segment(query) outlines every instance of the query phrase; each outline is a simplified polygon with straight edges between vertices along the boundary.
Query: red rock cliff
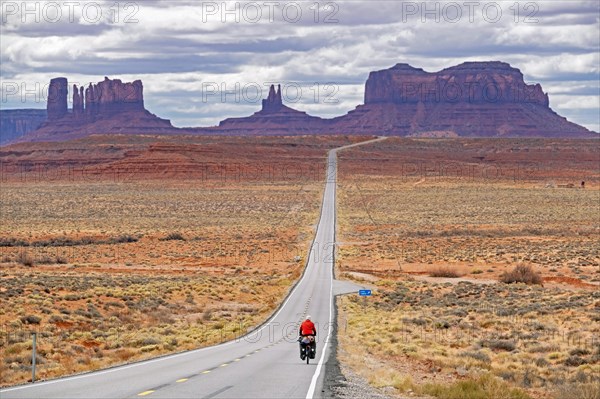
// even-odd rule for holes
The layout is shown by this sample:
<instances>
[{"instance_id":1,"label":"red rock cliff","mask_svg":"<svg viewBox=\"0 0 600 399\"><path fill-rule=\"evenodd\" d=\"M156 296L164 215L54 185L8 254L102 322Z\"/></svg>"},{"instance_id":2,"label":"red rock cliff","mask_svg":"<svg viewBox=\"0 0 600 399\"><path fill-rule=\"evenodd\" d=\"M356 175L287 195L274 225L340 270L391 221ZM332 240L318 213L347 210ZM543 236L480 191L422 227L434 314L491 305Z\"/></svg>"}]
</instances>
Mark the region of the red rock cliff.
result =
<instances>
[{"instance_id":1,"label":"red rock cliff","mask_svg":"<svg viewBox=\"0 0 600 399\"><path fill-rule=\"evenodd\" d=\"M237 118L229 118L221 121L218 128L213 129L214 133L221 134L241 135L245 134L256 135L271 135L278 134L282 135L295 134L312 134L322 132L327 123L326 121L318 117L311 116L304 112L296 110L283 104L280 84L275 91L275 86L271 84L267 98L262 100L262 109L250 116Z\"/></svg>"},{"instance_id":2,"label":"red rock cliff","mask_svg":"<svg viewBox=\"0 0 600 399\"><path fill-rule=\"evenodd\" d=\"M550 108L548 96L539 84L526 84L522 73L505 62L490 61L486 62L468 62L431 73L407 64L397 64L391 68L370 73L365 88L365 103L347 114L332 120L331 128L340 133L415 136L538 137L594 137L590 131L561 117Z\"/></svg>"},{"instance_id":3,"label":"red rock cliff","mask_svg":"<svg viewBox=\"0 0 600 399\"><path fill-rule=\"evenodd\" d=\"M67 110L68 83L66 78L56 78L51 80L47 106L48 114L48 121L40 126L40 128L24 136L22 140L39 141L52 141L72 139L99 133L158 134L173 134L179 131L171 125L169 120L162 119L144 109L143 86L140 80L129 83L124 83L118 79L111 80L106 76L103 81L95 84L90 83L86 89L73 85L72 89L73 107L72 113Z\"/></svg>"},{"instance_id":4,"label":"red rock cliff","mask_svg":"<svg viewBox=\"0 0 600 399\"><path fill-rule=\"evenodd\" d=\"M63 77L51 79L48 91L47 106L47 116L49 120L56 120L64 117L68 111L67 106L68 84L67 79Z\"/></svg>"},{"instance_id":5,"label":"red rock cliff","mask_svg":"<svg viewBox=\"0 0 600 399\"><path fill-rule=\"evenodd\" d=\"M392 68L380 71L371 72L366 83L365 92L365 104L388 103L400 104L405 103L437 103L441 102L454 103L462 102L475 104L490 103L518 103L527 102L548 107L548 96L543 91L539 84L529 85L524 82L523 75L519 70L503 62L468 62L455 66L437 72L429 73L406 64L397 64Z\"/></svg>"},{"instance_id":6,"label":"red rock cliff","mask_svg":"<svg viewBox=\"0 0 600 399\"><path fill-rule=\"evenodd\" d=\"M144 109L143 86L139 80L129 83L108 79L85 88L73 86L73 112L69 114L66 104L68 87L66 78L52 78L48 103L48 121L37 130L24 136L23 140L37 141L46 140L64 140L100 133L153 134L289 135L296 134L344 134L443 137L456 136L481 137L600 137L559 115L550 108L548 96L539 84L525 84L523 73L504 62L491 61L487 62L468 62L431 73L407 64L397 64L391 68L370 73L365 88L365 104L357 107L345 115L331 119L322 119L283 105L281 87L271 86L267 98L262 101L262 109L247 117L225 119L216 127L176 129L166 120L157 117Z\"/></svg>"}]
</instances>

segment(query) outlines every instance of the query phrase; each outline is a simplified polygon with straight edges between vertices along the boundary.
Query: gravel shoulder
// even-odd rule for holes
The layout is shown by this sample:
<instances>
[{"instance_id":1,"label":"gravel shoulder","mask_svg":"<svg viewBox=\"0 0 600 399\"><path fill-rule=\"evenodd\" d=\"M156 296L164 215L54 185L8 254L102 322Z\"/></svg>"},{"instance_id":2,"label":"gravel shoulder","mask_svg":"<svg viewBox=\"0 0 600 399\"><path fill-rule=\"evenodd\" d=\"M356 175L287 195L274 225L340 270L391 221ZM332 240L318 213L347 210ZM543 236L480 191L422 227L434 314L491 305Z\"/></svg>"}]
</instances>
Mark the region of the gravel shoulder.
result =
<instances>
[{"instance_id":1,"label":"gravel shoulder","mask_svg":"<svg viewBox=\"0 0 600 399\"><path fill-rule=\"evenodd\" d=\"M400 397L395 395L387 394L378 389L373 387L362 377L356 374L349 368L339 362L338 355L338 339L337 334L339 330L336 327L331 343L331 350L330 357L327 362L324 379L321 398L332 399L410 399L405 396ZM334 301L334 311L337 316L337 305Z\"/></svg>"}]
</instances>

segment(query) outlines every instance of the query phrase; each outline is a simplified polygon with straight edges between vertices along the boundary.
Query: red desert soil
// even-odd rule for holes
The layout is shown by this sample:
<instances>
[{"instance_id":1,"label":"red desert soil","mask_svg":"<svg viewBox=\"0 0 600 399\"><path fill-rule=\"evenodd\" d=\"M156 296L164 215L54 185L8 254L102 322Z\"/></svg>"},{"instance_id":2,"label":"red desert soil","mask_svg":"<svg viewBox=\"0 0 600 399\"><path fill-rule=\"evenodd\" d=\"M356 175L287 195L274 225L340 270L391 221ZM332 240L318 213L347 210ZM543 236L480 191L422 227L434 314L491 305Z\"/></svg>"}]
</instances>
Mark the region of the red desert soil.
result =
<instances>
[{"instance_id":1,"label":"red desert soil","mask_svg":"<svg viewBox=\"0 0 600 399\"><path fill-rule=\"evenodd\" d=\"M16 144L0 148L2 191L0 237L0 281L1 319L0 340L2 385L26 382L31 375L28 352L31 328L40 331L38 377L43 379L92 370L126 362L213 344L237 336L261 322L275 309L301 272L320 208L327 149L362 140L358 137L279 137L259 138L183 136L179 137L107 135L66 142Z\"/></svg>"}]
</instances>

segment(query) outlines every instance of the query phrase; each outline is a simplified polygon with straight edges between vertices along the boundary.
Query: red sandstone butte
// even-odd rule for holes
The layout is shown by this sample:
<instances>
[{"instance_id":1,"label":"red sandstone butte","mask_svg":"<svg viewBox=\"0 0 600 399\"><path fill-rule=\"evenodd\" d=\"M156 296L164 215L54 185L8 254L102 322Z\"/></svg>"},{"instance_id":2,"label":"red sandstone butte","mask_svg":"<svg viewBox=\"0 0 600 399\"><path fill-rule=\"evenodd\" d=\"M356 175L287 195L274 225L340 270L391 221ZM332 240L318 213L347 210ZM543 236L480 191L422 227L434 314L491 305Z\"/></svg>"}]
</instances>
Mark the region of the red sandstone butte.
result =
<instances>
[{"instance_id":1,"label":"red sandstone butte","mask_svg":"<svg viewBox=\"0 0 600 399\"><path fill-rule=\"evenodd\" d=\"M143 86L140 80L129 83L108 79L85 88L72 85L73 111L67 110L68 83L66 78L51 79L47 109L48 119L40 128L21 137L18 141L60 141L83 137L93 134L185 134L242 135L346 134L421 137L536 137L599 138L597 134L560 116L550 108L548 95L539 84L526 84L522 72L504 62L492 61L487 62L467 62L436 72L429 72L404 64L397 64L391 68L370 73L365 86L364 103L345 115L330 119L323 119L289 107L283 104L280 86L271 85L267 99L262 100L262 109L247 117L227 118L214 127L192 128L174 128L169 121L152 114L144 108Z\"/></svg>"},{"instance_id":2,"label":"red sandstone butte","mask_svg":"<svg viewBox=\"0 0 600 399\"><path fill-rule=\"evenodd\" d=\"M340 133L352 133L405 136L434 136L439 135L477 137L598 137L587 129L569 121L554 112L549 106L548 96L539 84L532 85L526 84L521 71L504 62L467 62L432 73L404 64L398 64L389 69L371 72L366 83L364 105L360 105L346 115L333 119L333 128Z\"/></svg>"},{"instance_id":3,"label":"red sandstone butte","mask_svg":"<svg viewBox=\"0 0 600 399\"><path fill-rule=\"evenodd\" d=\"M151 113L144 108L143 87L141 80L137 80L131 83L124 83L119 79L112 80L106 77L104 81L94 84L90 83L87 88L72 86L73 106L72 112L67 111L68 82L66 78L51 79L47 110L47 121L41 125L38 129L23 136L19 141L60 141L84 137L93 134L124 134L179 134L179 130L173 127L169 120L162 119Z\"/></svg>"},{"instance_id":4,"label":"red sandstone butte","mask_svg":"<svg viewBox=\"0 0 600 399\"><path fill-rule=\"evenodd\" d=\"M280 84L276 91L274 85L271 85L267 99L262 100L262 109L249 117L229 118L221 121L217 129L218 133L239 134L239 133L248 134L264 135L275 134L314 134L322 131L326 121L318 117L311 116L304 112L293 109L284 105L283 104Z\"/></svg>"}]
</instances>

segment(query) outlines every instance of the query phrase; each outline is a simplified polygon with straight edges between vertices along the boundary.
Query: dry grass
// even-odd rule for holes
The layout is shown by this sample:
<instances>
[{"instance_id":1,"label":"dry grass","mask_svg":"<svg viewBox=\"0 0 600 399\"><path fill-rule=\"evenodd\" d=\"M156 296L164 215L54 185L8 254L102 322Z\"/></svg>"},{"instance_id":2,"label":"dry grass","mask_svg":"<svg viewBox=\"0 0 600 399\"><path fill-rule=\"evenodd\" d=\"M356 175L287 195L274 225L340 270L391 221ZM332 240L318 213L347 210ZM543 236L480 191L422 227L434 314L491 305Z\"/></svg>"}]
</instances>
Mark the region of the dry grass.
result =
<instances>
[{"instance_id":1,"label":"dry grass","mask_svg":"<svg viewBox=\"0 0 600 399\"><path fill-rule=\"evenodd\" d=\"M265 319L279 303L301 272L319 210L326 148L334 144L300 144L300 139L268 139L271 145L262 147L251 141L242 146L239 138L203 138L207 146L172 146L159 155L160 150L148 151L149 155L160 156L164 165L142 160L135 155L94 166L96 172L133 159L152 174L128 174L125 182L106 176L87 175L87 179L59 180L9 178L3 182L0 202L4 217L0 226L0 299L3 304L0 310L0 372L2 385L26 382L30 376L31 327L38 330L38 378L50 378L217 343L241 335ZM36 144L22 151L23 157L39 156L62 160L72 156L76 166L88 159L97 163L106 158L93 159L86 151L106 153L106 142L87 148L84 140L63 151L60 144ZM318 174L318 178L284 177L281 170L265 168L265 175L240 175L240 157L248 162L244 167L254 172L263 166L266 151L275 153L274 165L281 161L291 170L303 169L308 163ZM185 178L198 172L206 159L228 169L227 176ZM178 151L185 154L176 159L189 159L192 164L173 163L169 159ZM155 179L163 173L180 173L180 178ZM21 154L17 147L6 156L9 163ZM80 159L79 150L88 155ZM125 145L116 154L122 156Z\"/></svg>"},{"instance_id":2,"label":"dry grass","mask_svg":"<svg viewBox=\"0 0 600 399\"><path fill-rule=\"evenodd\" d=\"M366 301L347 298L340 300L340 351L345 362L377 386L394 386L394 381L412 381L395 392L411 391L440 397L475 398L531 397L538 398L560 397L568 389L583 397L600 376L600 349L599 345L600 297L598 293L600 258L597 241L600 193L596 159L600 151L588 142L540 140L429 140L391 139L384 142L343 152L340 156L338 226L339 247L337 261L338 275L353 279L368 279L380 292ZM564 190L549 188L547 181L563 181L567 179L586 180L586 190ZM502 277L527 284L497 284ZM370 358L377 367L360 366ZM365 356L356 351L361 347L369 348ZM536 167L527 170L525 159ZM485 174L492 168L497 174Z\"/></svg>"},{"instance_id":3,"label":"dry grass","mask_svg":"<svg viewBox=\"0 0 600 399\"><path fill-rule=\"evenodd\" d=\"M405 272L425 272L438 267L449 267L459 270L479 269L483 271L478 277L497 280L503 272L511 270L518 264L528 265L555 277L587 278L589 282L600 281L597 271L600 264L600 257L597 250L597 222L591 215L597 214L600 191L549 191L535 187L524 188L501 185L466 184L454 185L448 183L416 186L390 179L340 183L339 194L340 270L399 277Z\"/></svg>"},{"instance_id":4,"label":"dry grass","mask_svg":"<svg viewBox=\"0 0 600 399\"><path fill-rule=\"evenodd\" d=\"M594 383L575 383L571 384L566 384L560 385L556 392L555 399L600 399L600 384Z\"/></svg>"},{"instance_id":5,"label":"dry grass","mask_svg":"<svg viewBox=\"0 0 600 399\"><path fill-rule=\"evenodd\" d=\"M433 379L440 390L453 386L456 378L477 380L482 373L488 373L502 380L505 387L520 388L535 397L544 392L556 392L557 385L566 382L573 384L597 382L597 374L600 370L600 346L595 338L600 331L595 320L600 299L596 294L590 293L574 297L571 291L559 291L521 285L485 286L467 283L451 284L435 284L424 282L402 282L396 283L380 281L381 293L366 301L351 297L341 299L339 303L340 312L341 348L358 356L380 359L395 378L402 380L410 376L414 384L409 388L416 392ZM367 348L368 353L361 356L356 348ZM383 377L374 378L374 372L364 377L374 381Z\"/></svg>"},{"instance_id":6,"label":"dry grass","mask_svg":"<svg viewBox=\"0 0 600 399\"><path fill-rule=\"evenodd\" d=\"M534 271L532 267L528 265L517 265L512 271L503 273L500 278L500 281L507 284L514 283L536 284L541 285L543 280L540 274Z\"/></svg>"},{"instance_id":7,"label":"dry grass","mask_svg":"<svg viewBox=\"0 0 600 399\"><path fill-rule=\"evenodd\" d=\"M31 346L30 329L38 331L39 378L44 378L84 371L172 352L195 348L231 339L243 333L267 317L285 293L290 279L299 276L299 270L292 276L268 276L246 273L233 276L209 275L203 272L178 274L83 272L73 269L58 274L52 270L36 270L34 274L26 269L4 270L0 273L0 299L12 307L2 309L2 318L7 321L0 332L0 348L2 352L2 384L26 380L30 376L29 361ZM212 317L208 319L202 315L211 311Z\"/></svg>"},{"instance_id":8,"label":"dry grass","mask_svg":"<svg viewBox=\"0 0 600 399\"><path fill-rule=\"evenodd\" d=\"M440 267L435 268L429 272L429 276L433 277L450 278L457 278L461 276L461 274L455 270L449 267L444 267L440 266Z\"/></svg>"},{"instance_id":9,"label":"dry grass","mask_svg":"<svg viewBox=\"0 0 600 399\"><path fill-rule=\"evenodd\" d=\"M512 388L505 382L500 379L489 374L485 374L476 378L455 382L451 384L428 383L419 388L417 392L442 399L530 399L529 395L519 389Z\"/></svg>"}]
</instances>

